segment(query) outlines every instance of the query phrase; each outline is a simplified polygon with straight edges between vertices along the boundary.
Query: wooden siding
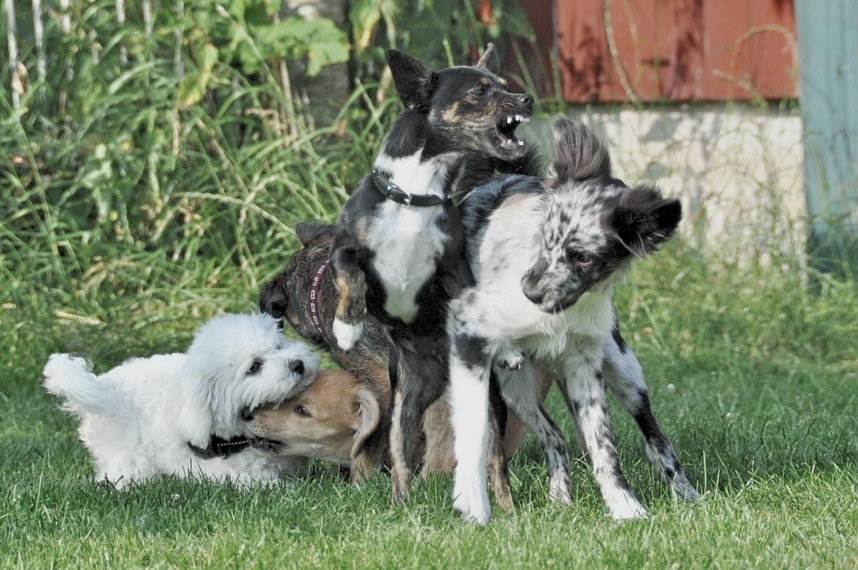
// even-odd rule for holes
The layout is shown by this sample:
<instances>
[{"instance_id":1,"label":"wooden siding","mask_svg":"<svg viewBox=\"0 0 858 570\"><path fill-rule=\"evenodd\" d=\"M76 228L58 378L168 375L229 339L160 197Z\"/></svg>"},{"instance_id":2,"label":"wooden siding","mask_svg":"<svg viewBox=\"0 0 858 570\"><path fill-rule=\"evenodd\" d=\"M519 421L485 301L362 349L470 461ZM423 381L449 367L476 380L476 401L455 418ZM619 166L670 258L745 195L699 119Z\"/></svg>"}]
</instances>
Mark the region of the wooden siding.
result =
<instances>
[{"instance_id":1,"label":"wooden siding","mask_svg":"<svg viewBox=\"0 0 858 570\"><path fill-rule=\"evenodd\" d=\"M706 100L711 101L796 98L797 94L797 54L793 0L554 0L553 7L556 17L556 48L563 95L568 102L679 100ZM552 3L538 1L531 3L530 13L552 11Z\"/></svg>"}]
</instances>

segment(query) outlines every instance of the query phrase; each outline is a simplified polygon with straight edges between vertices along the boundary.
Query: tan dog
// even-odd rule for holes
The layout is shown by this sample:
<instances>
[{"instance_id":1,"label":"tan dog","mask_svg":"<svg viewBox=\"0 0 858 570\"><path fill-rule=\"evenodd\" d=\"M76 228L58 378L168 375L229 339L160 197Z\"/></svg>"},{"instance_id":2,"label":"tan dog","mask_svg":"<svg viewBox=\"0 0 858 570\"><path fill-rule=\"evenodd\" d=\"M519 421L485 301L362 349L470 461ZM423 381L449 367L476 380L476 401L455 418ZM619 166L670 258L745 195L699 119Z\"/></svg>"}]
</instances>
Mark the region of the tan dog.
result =
<instances>
[{"instance_id":1,"label":"tan dog","mask_svg":"<svg viewBox=\"0 0 858 570\"><path fill-rule=\"evenodd\" d=\"M361 481L371 474L372 465L360 465L360 459L364 444L377 427L381 419L381 407L377 396L354 376L344 370L320 370L314 382L301 394L276 406L267 406L247 411L243 414L248 429L255 437L251 439L251 447L276 455L303 456L321 459L345 465L352 464L352 480Z\"/></svg>"},{"instance_id":2,"label":"tan dog","mask_svg":"<svg viewBox=\"0 0 858 570\"><path fill-rule=\"evenodd\" d=\"M243 414L248 430L255 436L250 440L251 447L279 456L283 455L312 457L351 466L351 477L354 482L361 482L371 475L374 465L365 462L364 445L367 439L376 429L381 420L382 406L376 393L348 372L341 370L320 370L315 380L303 393L276 406L267 406L247 411ZM453 438L448 406L442 400L429 408L424 419L424 430L433 436L427 438L423 476L433 473L451 474L455 465L452 448ZM515 418L510 416L504 440L505 457L510 458L522 442L528 430ZM547 392L551 384L546 382L542 389Z\"/></svg>"}]
</instances>

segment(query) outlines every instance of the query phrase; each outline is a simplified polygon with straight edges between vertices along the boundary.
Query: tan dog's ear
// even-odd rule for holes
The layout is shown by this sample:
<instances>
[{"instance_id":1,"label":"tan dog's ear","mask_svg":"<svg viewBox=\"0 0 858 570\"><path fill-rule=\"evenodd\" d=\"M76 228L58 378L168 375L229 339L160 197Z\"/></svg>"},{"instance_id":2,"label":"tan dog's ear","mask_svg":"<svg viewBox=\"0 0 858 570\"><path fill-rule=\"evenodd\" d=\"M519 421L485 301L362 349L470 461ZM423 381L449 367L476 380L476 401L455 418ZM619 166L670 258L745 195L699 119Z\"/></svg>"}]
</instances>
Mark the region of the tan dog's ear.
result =
<instances>
[{"instance_id":1,"label":"tan dog's ear","mask_svg":"<svg viewBox=\"0 0 858 570\"><path fill-rule=\"evenodd\" d=\"M381 412L376 395L368 388L364 386L358 390L354 404L355 408L355 414L361 418L361 424L356 433L352 449L350 455L353 461L362 450L366 440L377 428L381 418Z\"/></svg>"}]
</instances>

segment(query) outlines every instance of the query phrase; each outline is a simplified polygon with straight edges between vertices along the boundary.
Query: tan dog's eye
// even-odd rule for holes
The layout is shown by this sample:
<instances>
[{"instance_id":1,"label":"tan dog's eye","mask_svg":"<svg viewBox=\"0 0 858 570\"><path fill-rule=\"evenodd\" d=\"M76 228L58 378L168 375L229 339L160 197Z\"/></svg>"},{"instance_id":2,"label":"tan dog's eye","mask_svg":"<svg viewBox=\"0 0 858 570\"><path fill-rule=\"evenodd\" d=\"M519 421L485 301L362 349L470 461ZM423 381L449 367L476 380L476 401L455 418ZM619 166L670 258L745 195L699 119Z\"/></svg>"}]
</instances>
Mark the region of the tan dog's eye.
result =
<instances>
[{"instance_id":1,"label":"tan dog's eye","mask_svg":"<svg viewBox=\"0 0 858 570\"><path fill-rule=\"evenodd\" d=\"M307 409L302 405L299 405L294 408L294 412L298 415L302 417L308 418L312 416L311 415Z\"/></svg>"}]
</instances>

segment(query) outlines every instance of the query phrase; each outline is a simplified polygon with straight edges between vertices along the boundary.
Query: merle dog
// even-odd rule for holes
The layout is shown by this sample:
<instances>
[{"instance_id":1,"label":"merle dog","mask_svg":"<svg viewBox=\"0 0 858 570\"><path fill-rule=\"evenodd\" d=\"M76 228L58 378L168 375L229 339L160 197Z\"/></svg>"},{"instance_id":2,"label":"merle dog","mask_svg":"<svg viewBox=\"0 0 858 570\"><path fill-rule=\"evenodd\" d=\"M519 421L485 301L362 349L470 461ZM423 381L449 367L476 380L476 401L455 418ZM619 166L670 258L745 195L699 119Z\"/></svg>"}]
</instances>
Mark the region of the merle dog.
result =
<instances>
[{"instance_id":1,"label":"merle dog","mask_svg":"<svg viewBox=\"0 0 858 570\"><path fill-rule=\"evenodd\" d=\"M471 192L461 206L476 286L463 290L449 307L451 397L457 466L455 474L454 505L465 519L485 524L491 517L485 481L488 382L496 355L517 346L525 352L521 370L514 373L495 367L503 399L512 411L535 432L548 458L551 499L570 501L568 456L564 436L538 404L531 376L534 365L553 365L558 372L557 382L575 420L580 444L592 462L595 478L611 514L616 520L644 516L645 511L631 491L620 466L605 406L604 385L614 392L635 419L645 439L648 458L678 495L691 500L697 497L671 445L659 429L651 409L639 361L621 337L612 300L614 288L634 260L652 253L671 237L681 218L679 201L665 198L651 186L628 187L610 175L610 154L590 130L578 123L559 118L554 124L555 156L547 179L519 176L501 178Z\"/></svg>"},{"instance_id":2,"label":"merle dog","mask_svg":"<svg viewBox=\"0 0 858 570\"><path fill-rule=\"evenodd\" d=\"M367 312L383 322L391 339L390 376L394 392L390 423L390 447L394 499L401 501L406 497L419 439L419 428L424 410L447 390L448 344L445 327L448 300L475 282L465 256L465 240L457 207L450 198L455 191L466 191L498 170L510 172L528 168L530 161L525 145L515 134L517 126L533 114L533 99L529 94L511 94L505 81L497 76L499 61L491 44L476 66L460 66L434 71L415 58L401 52L389 51L386 56L396 88L406 108L395 122L374 165L373 173L360 181L341 211L331 251L331 264L339 294L333 329L338 345L348 351L360 337Z\"/></svg>"}]
</instances>

